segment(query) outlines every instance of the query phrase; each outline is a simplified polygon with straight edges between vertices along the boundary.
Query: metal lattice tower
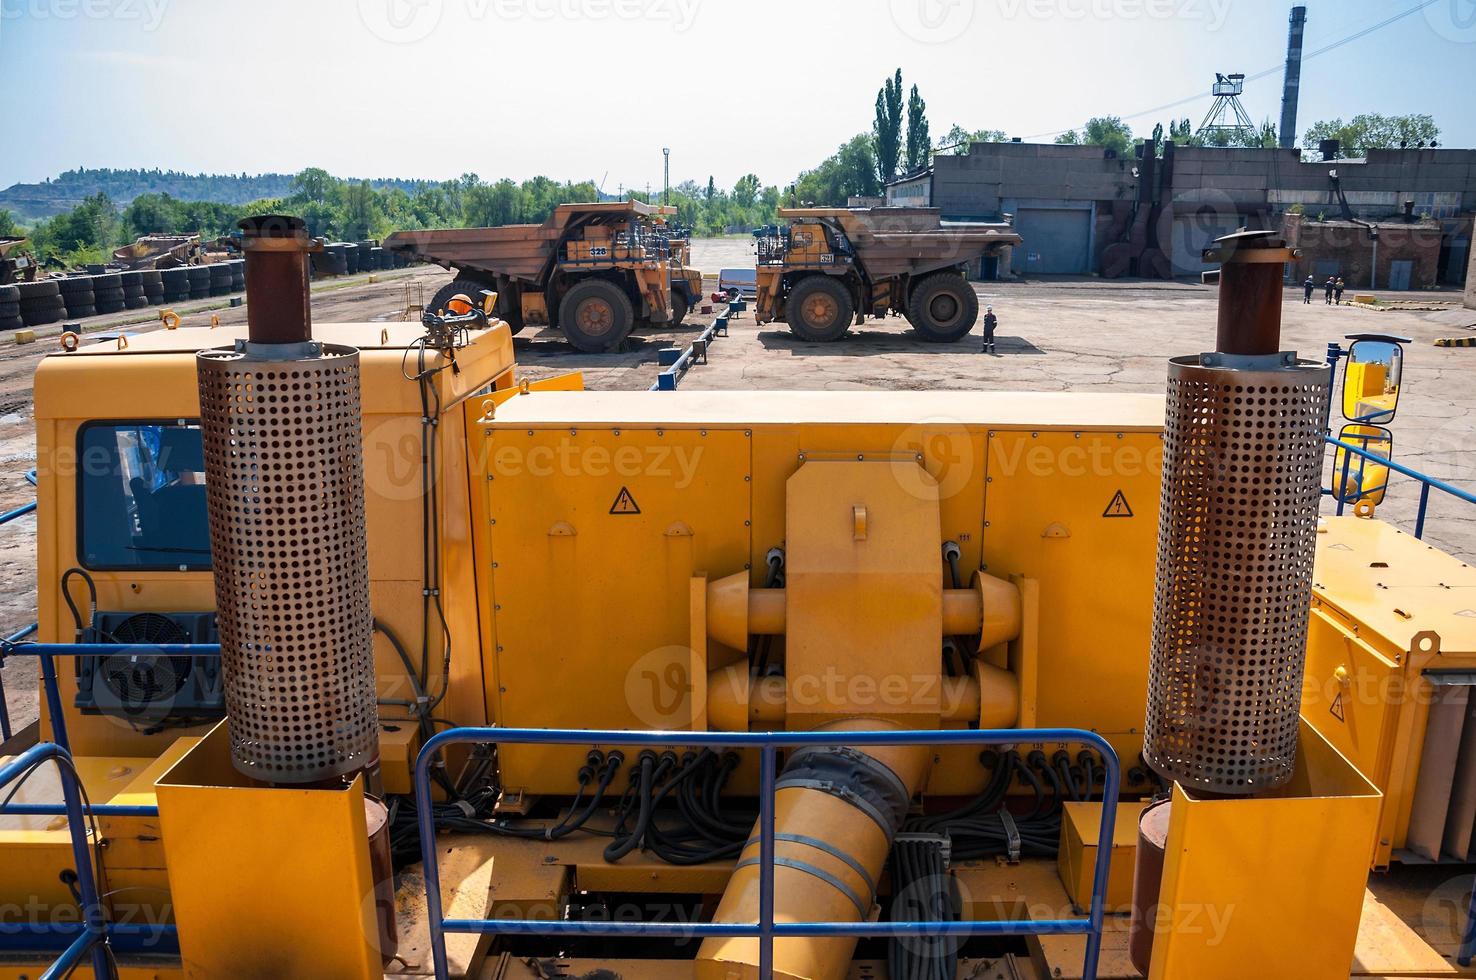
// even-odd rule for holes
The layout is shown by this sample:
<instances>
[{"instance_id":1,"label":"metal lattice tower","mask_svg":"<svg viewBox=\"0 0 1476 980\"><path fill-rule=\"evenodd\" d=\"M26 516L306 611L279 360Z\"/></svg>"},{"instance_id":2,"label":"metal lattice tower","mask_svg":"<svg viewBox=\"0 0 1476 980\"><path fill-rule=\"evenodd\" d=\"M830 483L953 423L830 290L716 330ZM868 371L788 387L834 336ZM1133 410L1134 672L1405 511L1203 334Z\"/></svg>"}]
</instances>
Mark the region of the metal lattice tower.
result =
<instances>
[{"instance_id":1,"label":"metal lattice tower","mask_svg":"<svg viewBox=\"0 0 1476 980\"><path fill-rule=\"evenodd\" d=\"M1225 75L1218 72L1212 90L1215 101L1201 123L1195 135L1207 145L1235 145L1255 139L1259 132L1240 101L1245 77L1243 73Z\"/></svg>"}]
</instances>

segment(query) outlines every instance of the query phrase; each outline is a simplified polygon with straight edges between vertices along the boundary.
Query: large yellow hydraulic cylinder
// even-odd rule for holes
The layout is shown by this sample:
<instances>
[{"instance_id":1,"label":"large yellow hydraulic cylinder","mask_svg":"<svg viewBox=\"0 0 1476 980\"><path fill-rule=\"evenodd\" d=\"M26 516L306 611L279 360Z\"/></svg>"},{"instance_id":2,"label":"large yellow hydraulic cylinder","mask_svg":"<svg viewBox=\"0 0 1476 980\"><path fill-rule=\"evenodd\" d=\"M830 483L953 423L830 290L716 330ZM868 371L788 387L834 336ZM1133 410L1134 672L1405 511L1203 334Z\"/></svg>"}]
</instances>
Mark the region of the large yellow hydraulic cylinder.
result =
<instances>
[{"instance_id":1,"label":"large yellow hydraulic cylinder","mask_svg":"<svg viewBox=\"0 0 1476 980\"><path fill-rule=\"evenodd\" d=\"M860 750L813 748L796 752L780 777L775 800L775 922L827 921L858 922L870 916L876 885L908 803L920 784L931 754L922 746L875 746ZM774 940L774 977L786 980L838 980L846 976L857 941L851 937L793 937ZM760 831L756 825L712 920L716 922L757 922L760 898ZM759 940L752 938L716 938L703 941L696 962L696 980L746 980L758 977ZM834 781L807 778L804 753L824 754L851 772ZM826 726L821 730L873 730L894 727L871 719L851 719ZM900 799L900 810L888 805Z\"/></svg>"}]
</instances>

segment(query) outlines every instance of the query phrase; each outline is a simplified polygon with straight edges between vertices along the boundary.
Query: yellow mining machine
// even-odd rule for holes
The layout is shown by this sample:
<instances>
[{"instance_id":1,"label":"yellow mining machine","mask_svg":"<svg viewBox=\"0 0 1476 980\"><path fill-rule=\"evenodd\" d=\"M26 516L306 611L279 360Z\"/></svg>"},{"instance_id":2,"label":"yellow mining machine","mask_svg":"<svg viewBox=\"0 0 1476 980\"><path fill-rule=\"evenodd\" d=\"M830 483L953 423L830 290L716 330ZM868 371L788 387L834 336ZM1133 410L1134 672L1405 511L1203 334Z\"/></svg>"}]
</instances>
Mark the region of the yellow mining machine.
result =
<instances>
[{"instance_id":1,"label":"yellow mining machine","mask_svg":"<svg viewBox=\"0 0 1476 980\"><path fill-rule=\"evenodd\" d=\"M978 299L968 281L968 272L983 256L997 256L1023 241L1007 223L942 222L937 208L887 206L868 208L791 208L778 211L785 223L755 231L757 288L756 315L757 322L784 321L800 340L822 342L839 339L854 325L890 315L903 315L921 340L938 343L957 341L969 333L978 317Z\"/></svg>"},{"instance_id":2,"label":"yellow mining machine","mask_svg":"<svg viewBox=\"0 0 1476 980\"><path fill-rule=\"evenodd\" d=\"M1253 236L1222 242L1221 329L1213 350L1170 362L1166 395L942 392L584 392L575 377L523 383L490 292L412 324L312 324L301 222L266 217L244 223L250 321L245 331L181 329L80 345L44 358L36 373L38 636L8 641L6 658L39 658L44 698L40 728L11 739L0 761L0 978L61 976L78 969L125 977L793 978L1114 977L1195 978L1451 975L1459 970L1365 896L1370 873L1410 859L1467 861L1473 818L1476 570L1368 513L1318 518L1330 366L1279 349L1281 243Z\"/></svg>"},{"instance_id":3,"label":"yellow mining machine","mask_svg":"<svg viewBox=\"0 0 1476 980\"><path fill-rule=\"evenodd\" d=\"M649 205L633 200L559 205L544 222L483 228L400 231L386 239L383 247L412 260L432 262L456 271L456 278L433 297L432 310L442 310L451 296L495 290L500 300L496 312L516 334L526 325L557 326L575 348L591 353L616 349L638 323L680 323L702 294L701 272L687 268L688 241L679 238L673 243L665 221L676 208Z\"/></svg>"}]
</instances>

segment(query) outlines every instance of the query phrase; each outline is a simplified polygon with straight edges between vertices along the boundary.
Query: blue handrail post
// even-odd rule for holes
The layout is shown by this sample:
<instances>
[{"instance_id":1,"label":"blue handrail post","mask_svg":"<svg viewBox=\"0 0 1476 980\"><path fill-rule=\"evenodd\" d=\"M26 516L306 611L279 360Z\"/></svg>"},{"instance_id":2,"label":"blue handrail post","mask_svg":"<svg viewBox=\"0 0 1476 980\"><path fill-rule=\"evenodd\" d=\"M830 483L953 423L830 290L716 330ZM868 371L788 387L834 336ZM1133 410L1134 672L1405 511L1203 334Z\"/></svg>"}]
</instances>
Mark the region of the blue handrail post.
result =
<instances>
[{"instance_id":1,"label":"blue handrail post","mask_svg":"<svg viewBox=\"0 0 1476 980\"><path fill-rule=\"evenodd\" d=\"M1427 482L1422 482L1416 521L1416 527L1414 535L1416 539L1422 539L1431 485Z\"/></svg>"},{"instance_id":2,"label":"blue handrail post","mask_svg":"<svg viewBox=\"0 0 1476 980\"><path fill-rule=\"evenodd\" d=\"M775 800L777 773L776 747L771 743L767 743L760 749L760 898L759 976L764 979L773 975L773 945L775 872L774 868L775 848Z\"/></svg>"}]
</instances>

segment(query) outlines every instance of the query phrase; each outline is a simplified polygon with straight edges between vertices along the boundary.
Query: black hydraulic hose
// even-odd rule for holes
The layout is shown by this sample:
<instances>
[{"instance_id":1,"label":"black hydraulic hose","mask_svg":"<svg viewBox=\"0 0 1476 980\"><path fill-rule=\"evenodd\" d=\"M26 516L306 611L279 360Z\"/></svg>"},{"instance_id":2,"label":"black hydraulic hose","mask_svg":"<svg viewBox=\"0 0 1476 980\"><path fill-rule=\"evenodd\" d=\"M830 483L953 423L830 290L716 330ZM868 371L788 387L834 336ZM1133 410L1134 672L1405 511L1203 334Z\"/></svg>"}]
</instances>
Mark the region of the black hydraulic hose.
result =
<instances>
[{"instance_id":1,"label":"black hydraulic hose","mask_svg":"<svg viewBox=\"0 0 1476 980\"><path fill-rule=\"evenodd\" d=\"M88 572L78 567L72 567L62 574L60 585L64 600L70 611L74 621L76 642L81 642L82 635L87 625L95 620L97 608L97 591L95 582ZM70 593L69 582L73 576L81 577L89 592L89 617L85 622Z\"/></svg>"},{"instance_id":2,"label":"black hydraulic hose","mask_svg":"<svg viewBox=\"0 0 1476 980\"><path fill-rule=\"evenodd\" d=\"M613 863L618 861L634 850L645 836L649 827L653 809L652 789L655 767L655 758L649 753L643 753L640 758L638 772L635 777L636 793L639 803L639 808L636 824L631 834L623 839L618 839L610 844L604 849L603 856L606 862Z\"/></svg>"}]
</instances>

